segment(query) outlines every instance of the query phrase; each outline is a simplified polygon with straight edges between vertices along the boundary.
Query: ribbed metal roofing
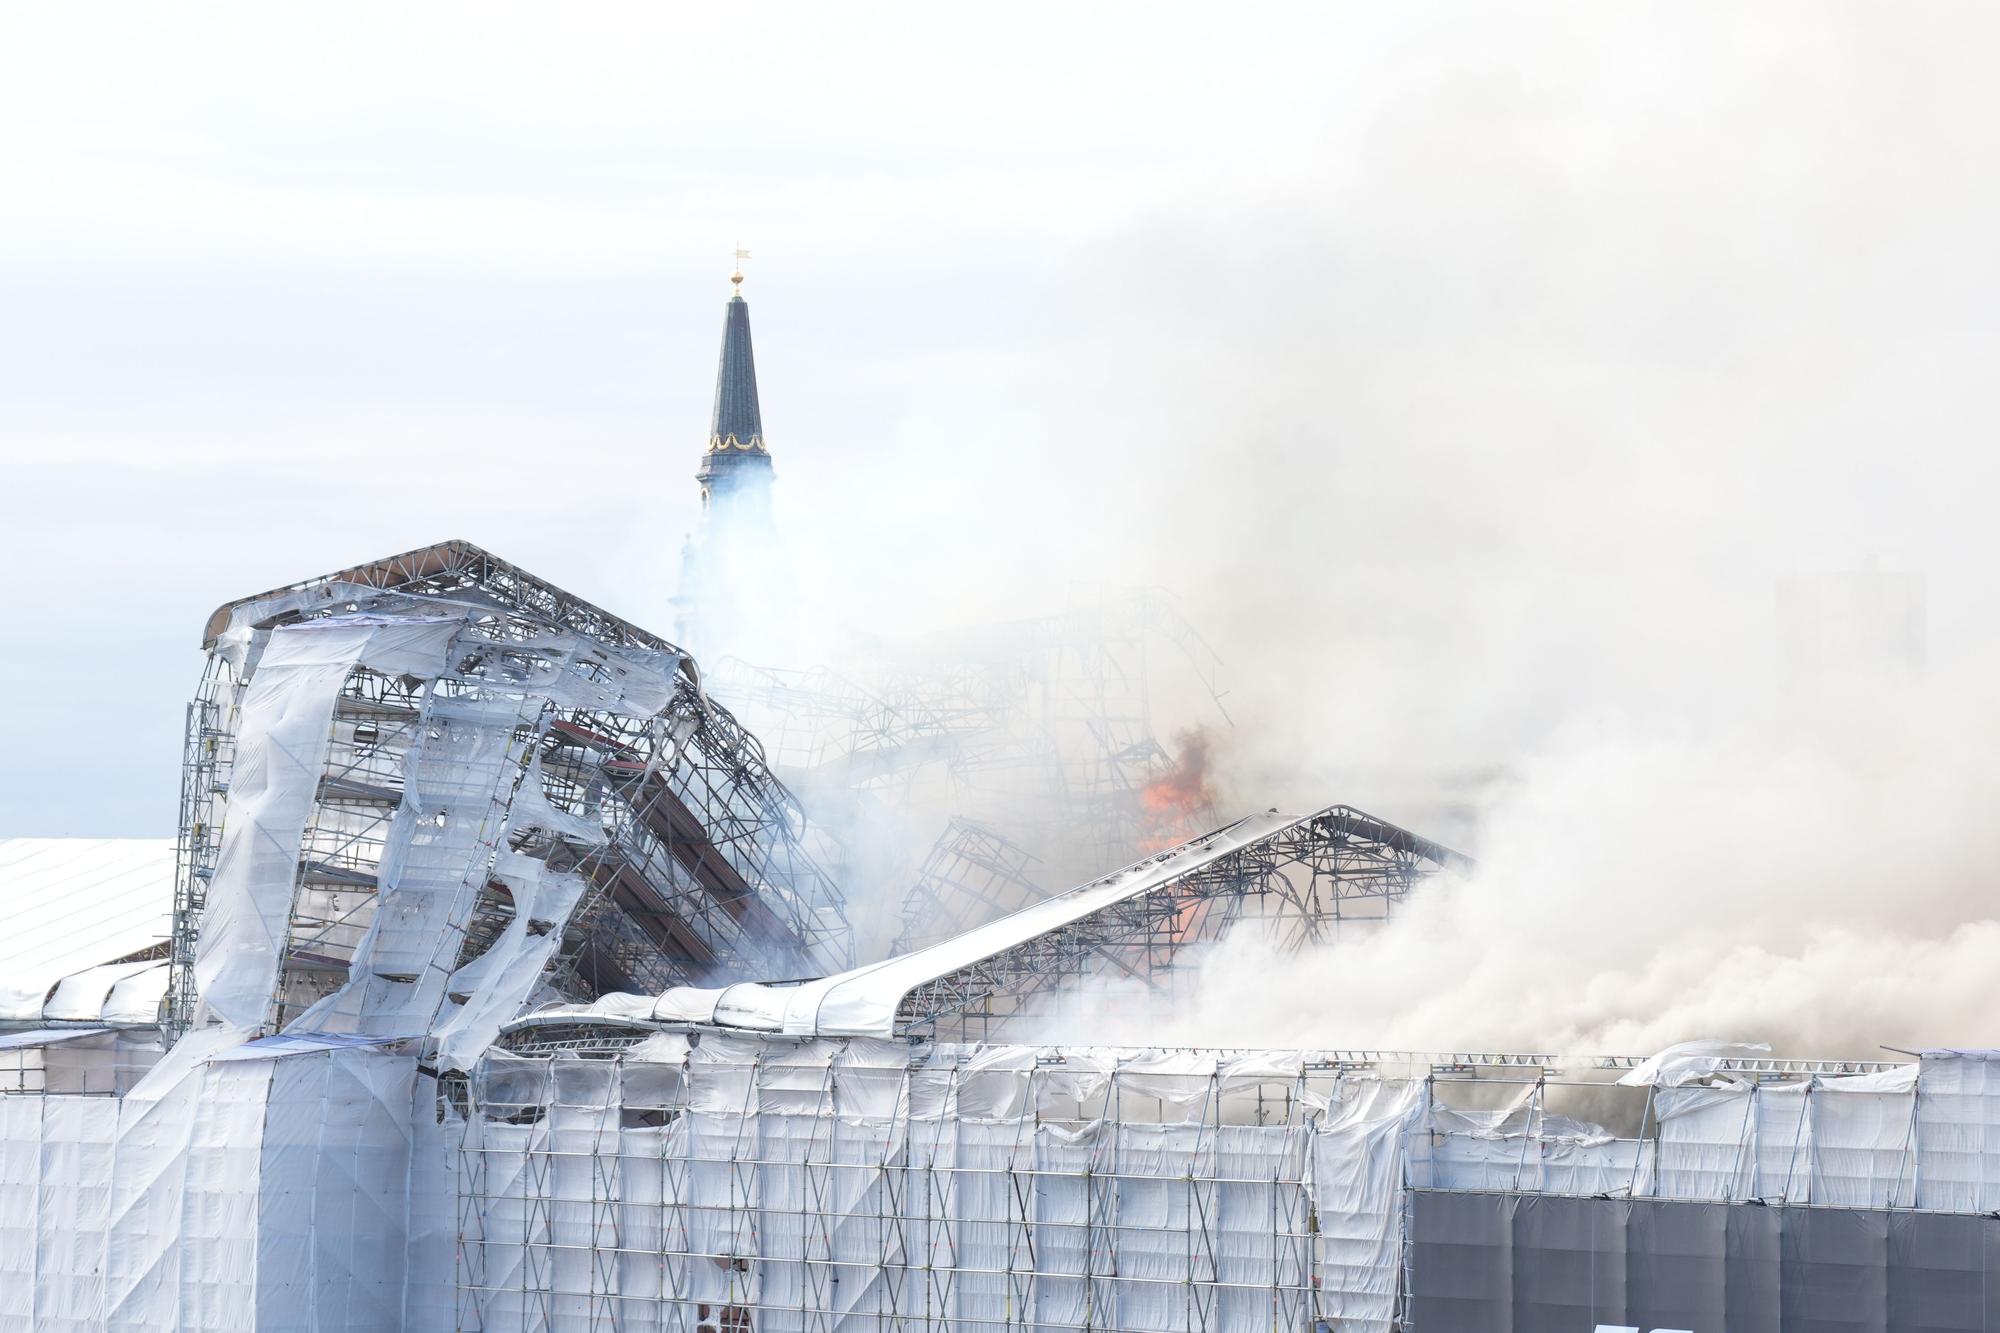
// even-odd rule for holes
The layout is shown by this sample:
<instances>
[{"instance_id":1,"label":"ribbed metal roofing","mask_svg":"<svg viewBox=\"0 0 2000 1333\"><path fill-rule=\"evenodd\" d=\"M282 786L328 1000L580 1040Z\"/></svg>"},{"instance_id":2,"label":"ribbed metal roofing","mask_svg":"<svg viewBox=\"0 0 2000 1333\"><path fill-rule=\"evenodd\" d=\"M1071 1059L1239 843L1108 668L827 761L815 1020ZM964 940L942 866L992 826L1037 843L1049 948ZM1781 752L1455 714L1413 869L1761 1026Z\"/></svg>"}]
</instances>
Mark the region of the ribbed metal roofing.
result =
<instances>
[{"instance_id":1,"label":"ribbed metal roofing","mask_svg":"<svg viewBox=\"0 0 2000 1333\"><path fill-rule=\"evenodd\" d=\"M6 931L0 935L0 1022L85 1021L154 1022L167 979L164 959L108 966L161 945L170 935L176 868L175 839L0 838L0 906L6 912Z\"/></svg>"}]
</instances>

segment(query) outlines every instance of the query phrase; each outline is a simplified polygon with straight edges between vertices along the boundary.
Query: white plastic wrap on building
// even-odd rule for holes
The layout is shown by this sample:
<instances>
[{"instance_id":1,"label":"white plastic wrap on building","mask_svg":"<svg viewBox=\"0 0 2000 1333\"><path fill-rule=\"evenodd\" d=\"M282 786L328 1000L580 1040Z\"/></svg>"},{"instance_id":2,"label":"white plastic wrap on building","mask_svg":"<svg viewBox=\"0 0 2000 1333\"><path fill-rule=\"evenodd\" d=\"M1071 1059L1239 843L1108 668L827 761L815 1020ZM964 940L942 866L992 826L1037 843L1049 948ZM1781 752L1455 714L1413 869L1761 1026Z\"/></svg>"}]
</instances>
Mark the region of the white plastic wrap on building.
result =
<instances>
[{"instance_id":1,"label":"white plastic wrap on building","mask_svg":"<svg viewBox=\"0 0 2000 1333\"><path fill-rule=\"evenodd\" d=\"M403 1325L414 1061L364 1048L257 1044L202 1055L213 1043L196 1037L126 1096L0 1095L0 1330L108 1329L389 1328Z\"/></svg>"},{"instance_id":2,"label":"white plastic wrap on building","mask_svg":"<svg viewBox=\"0 0 2000 1333\"><path fill-rule=\"evenodd\" d=\"M1919 1143L1919 1116L1934 1076L1948 1082L1952 1074L1933 1075L1934 1061L1925 1061L1921 1097L1918 1065L1905 1066L1885 1073L1760 1083L1741 1081L1655 1090L1660 1166L1656 1197L1695 1200L1806 1203L1855 1207L1932 1207L1943 1183L1937 1176L1966 1174L1947 1141ZM1952 1111L1978 1113L1976 1107L1953 1107Z\"/></svg>"},{"instance_id":3,"label":"white plastic wrap on building","mask_svg":"<svg viewBox=\"0 0 2000 1333\"><path fill-rule=\"evenodd\" d=\"M1300 1057L1045 1051L1025 1047L939 1048L913 1068L907 1046L865 1040L780 1043L710 1035L692 1050L678 1037L656 1037L616 1061L489 1055L476 1072L462 1183L459 1327L755 1330L890 1326L954 1329L1259 1330L1314 1327L1388 1331L1395 1312L1402 1247L1403 1143L1421 1118L1422 1084L1355 1079L1319 1099L1305 1092ZM1281 1123L1240 1123L1263 1096Z\"/></svg>"},{"instance_id":4,"label":"white plastic wrap on building","mask_svg":"<svg viewBox=\"0 0 2000 1333\"><path fill-rule=\"evenodd\" d=\"M1646 1140L1616 1137L1597 1126L1543 1110L1529 1085L1513 1105L1487 1110L1467 1110L1434 1099L1429 1104L1424 1136L1410 1148L1410 1184L1420 1188L1517 1191L1616 1196L1642 1190L1651 1176L1653 1145Z\"/></svg>"},{"instance_id":5,"label":"white plastic wrap on building","mask_svg":"<svg viewBox=\"0 0 2000 1333\"><path fill-rule=\"evenodd\" d=\"M286 944L302 840L317 802L331 739L334 705L349 674L359 666L428 676L437 674L458 621L436 618L385 624L375 617L342 617L281 627L271 632L240 702L236 750L222 840L208 897L194 973L205 1005L224 1023L252 1030L268 1019Z\"/></svg>"},{"instance_id":6,"label":"white plastic wrap on building","mask_svg":"<svg viewBox=\"0 0 2000 1333\"><path fill-rule=\"evenodd\" d=\"M336 701L357 668L432 681L403 771L401 800L368 878L376 887L343 986L285 1025L287 1030L435 1036L443 1065L467 1066L530 996L561 936L549 926L566 921L584 891L583 879L507 849L508 837L544 829L584 849L605 842L606 829L553 808L542 788L536 748L559 709L583 707L646 720L672 698L678 655L619 651L572 633L548 633L530 641L496 641L471 610L457 615L346 615L282 626L266 635L237 709L235 763L193 972L210 1015L243 1032L269 1022L294 916L308 821L330 817L318 804ZM513 921L483 953L461 964L458 951L479 890L491 878L509 887L516 910Z\"/></svg>"},{"instance_id":7,"label":"white plastic wrap on building","mask_svg":"<svg viewBox=\"0 0 2000 1333\"><path fill-rule=\"evenodd\" d=\"M1409 1296L1408 1189L1466 1191L1983 1213L2000 1205L2000 1085L1993 1053L1944 1051L1874 1074L1750 1082L1713 1070L1621 1090L1645 1101L1644 1134L1622 1137L1546 1109L1540 1082L1447 1088L1447 1077L1384 1078L1299 1054L973 1046L658 1033L615 1056L485 1054L462 1095L445 1095L414 1059L352 1035L286 1034L243 1045L221 1031L196 1032L140 1078L131 1034L81 1029L0 1037L0 1054L36 1053L52 1076L48 1092L0 1096L0 1329L666 1328L701 1333L885 1327L981 1330L1390 1330ZM101 1079L139 1079L120 1096L60 1092ZM1479 1111L1451 1104L1483 1091L1502 1103Z\"/></svg>"},{"instance_id":8,"label":"white plastic wrap on building","mask_svg":"<svg viewBox=\"0 0 2000 1333\"><path fill-rule=\"evenodd\" d=\"M923 948L796 985L771 986L749 981L721 988L676 987L659 996L651 1007L652 1017L667 1021L711 1022L748 1031L803 1036L890 1038L896 1034L898 1009L912 991L1021 944L1157 890L1175 879L1316 817L1268 812L1250 815L1196 839Z\"/></svg>"}]
</instances>

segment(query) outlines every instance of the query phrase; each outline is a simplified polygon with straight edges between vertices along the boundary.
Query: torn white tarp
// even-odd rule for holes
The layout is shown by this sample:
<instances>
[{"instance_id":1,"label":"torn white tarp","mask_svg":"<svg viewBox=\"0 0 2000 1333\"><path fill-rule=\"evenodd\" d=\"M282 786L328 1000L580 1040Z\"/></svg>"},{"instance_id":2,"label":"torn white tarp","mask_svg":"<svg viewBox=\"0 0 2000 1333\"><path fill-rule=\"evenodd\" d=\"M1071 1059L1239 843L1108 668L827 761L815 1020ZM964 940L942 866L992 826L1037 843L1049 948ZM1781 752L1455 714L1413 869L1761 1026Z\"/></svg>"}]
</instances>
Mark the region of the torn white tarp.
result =
<instances>
[{"instance_id":1,"label":"torn white tarp","mask_svg":"<svg viewBox=\"0 0 2000 1333\"><path fill-rule=\"evenodd\" d=\"M1751 1060L1769 1056L1771 1049L1767 1044L1739 1043L1714 1040L1695 1040L1671 1046L1644 1061L1617 1081L1624 1086L1652 1086L1675 1087L1700 1081L1726 1069L1731 1061Z\"/></svg>"},{"instance_id":2,"label":"torn white tarp","mask_svg":"<svg viewBox=\"0 0 2000 1333\"><path fill-rule=\"evenodd\" d=\"M1920 1141L1918 1067L1914 1064L1871 1074L1761 1083L1731 1079L1712 1086L1661 1088L1654 1094L1653 1111L1659 1127L1658 1173L1653 1192L1663 1198L1712 1201L1760 1201L1859 1207L1912 1206L1920 1197L1918 1183L1931 1177L1929 1150L1933 1138L1941 1151L1936 1167L1962 1183L1968 1173L1959 1136L1942 1125ZM1975 1114L1976 1107L1953 1108L1963 1114Z\"/></svg>"},{"instance_id":3,"label":"torn white tarp","mask_svg":"<svg viewBox=\"0 0 2000 1333\"><path fill-rule=\"evenodd\" d=\"M1534 1085L1523 1085L1519 1097L1508 1105L1486 1110L1467 1110L1434 1101L1412 1161L1412 1183L1430 1189L1536 1191L1567 1194L1626 1195L1649 1180L1653 1161L1650 1143L1614 1137L1598 1126L1544 1110Z\"/></svg>"},{"instance_id":4,"label":"torn white tarp","mask_svg":"<svg viewBox=\"0 0 2000 1333\"><path fill-rule=\"evenodd\" d=\"M1324 1313L1332 1326L1364 1333L1388 1333L1394 1321L1403 1236L1402 1149L1409 1129L1420 1120L1424 1107L1423 1086L1417 1083L1357 1080L1317 1126L1310 1140L1306 1186L1314 1205L1318 1231L1317 1283Z\"/></svg>"},{"instance_id":5,"label":"torn white tarp","mask_svg":"<svg viewBox=\"0 0 2000 1333\"><path fill-rule=\"evenodd\" d=\"M493 945L450 975L445 995L455 1006L434 1029L440 1063L449 1068L469 1068L531 994L562 940L561 923L566 922L587 887L581 875L549 870L545 862L502 851L492 878L510 888L516 913Z\"/></svg>"},{"instance_id":6,"label":"torn white tarp","mask_svg":"<svg viewBox=\"0 0 2000 1333\"><path fill-rule=\"evenodd\" d=\"M434 675L458 621L433 618L399 621L359 615L306 622L273 629L243 696L221 842L209 888L194 972L204 1005L230 1025L247 1030L267 1021L272 1005L299 872L302 836L316 802L329 745L333 706L349 673L364 662L382 671Z\"/></svg>"},{"instance_id":7,"label":"torn white tarp","mask_svg":"<svg viewBox=\"0 0 2000 1333\"><path fill-rule=\"evenodd\" d=\"M403 772L401 794L374 872L377 895L342 984L287 1026L299 1031L355 1031L394 1036L433 1035L441 1067L466 1069L533 993L563 940L563 929L589 885L583 877L511 847L563 843L572 861L608 843L611 825L561 812L547 797L540 742L568 711L583 707L636 721L649 720L672 696L679 657L670 651L620 651L576 633L544 633L528 639L496 641L471 628L451 645L444 683L427 690ZM506 889L509 922L472 957L462 949L480 895L495 885Z\"/></svg>"}]
</instances>

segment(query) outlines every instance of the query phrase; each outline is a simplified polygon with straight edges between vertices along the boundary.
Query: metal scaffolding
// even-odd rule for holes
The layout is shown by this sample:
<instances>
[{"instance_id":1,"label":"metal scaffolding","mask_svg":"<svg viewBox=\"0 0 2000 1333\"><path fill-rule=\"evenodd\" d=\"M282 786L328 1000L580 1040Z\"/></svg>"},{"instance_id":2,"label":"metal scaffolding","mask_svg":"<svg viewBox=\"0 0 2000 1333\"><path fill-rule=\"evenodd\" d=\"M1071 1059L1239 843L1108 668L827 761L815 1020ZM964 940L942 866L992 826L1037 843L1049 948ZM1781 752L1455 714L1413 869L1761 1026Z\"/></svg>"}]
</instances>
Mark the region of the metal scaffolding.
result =
<instances>
[{"instance_id":1,"label":"metal scaffolding","mask_svg":"<svg viewBox=\"0 0 2000 1333\"><path fill-rule=\"evenodd\" d=\"M1362 1275L1326 1236L1307 1176L1314 1142L1302 1073L1257 1062L1154 1082L1023 1047L995 1073L985 1051L760 1049L712 1038L694 1058L631 1051L601 1059L492 1056L473 1077L458 1171L458 1326L468 1328L579 1327L832 1330L862 1320L891 1328L1171 1330L1313 1327L1312 1320L1391 1306L1368 1290L1395 1256L1376 1256ZM1327 1228L1342 1211L1384 1228L1401 1205L1386 1188L1373 1200L1343 1200L1323 1212Z\"/></svg>"},{"instance_id":2,"label":"metal scaffolding","mask_svg":"<svg viewBox=\"0 0 2000 1333\"><path fill-rule=\"evenodd\" d=\"M1215 813L1202 783L1181 781L1192 746L1165 744L1155 732L1152 668L1162 649L1183 663L1194 693L1206 697L1223 722L1221 668L1212 650L1157 589L1099 591L1061 614L995 625L945 638L918 650L881 647L839 672L823 667L797 671L724 658L707 679L711 690L738 710L765 741L775 767L811 802L855 802L857 792L928 831L970 821L1036 858L1058 879L1076 879L1179 840L1213 823ZM896 870L915 885L901 915L936 909L938 919L904 938L928 938L990 918L977 900L953 901L947 885L928 884L914 857ZM880 823L854 815L837 820L846 838L883 842Z\"/></svg>"},{"instance_id":3,"label":"metal scaffolding","mask_svg":"<svg viewBox=\"0 0 2000 1333\"><path fill-rule=\"evenodd\" d=\"M912 951L1011 912L1046 895L1029 874L1036 858L997 832L966 819L954 818L934 845L904 903L902 931L889 952L894 955Z\"/></svg>"},{"instance_id":4,"label":"metal scaffolding","mask_svg":"<svg viewBox=\"0 0 2000 1333\"><path fill-rule=\"evenodd\" d=\"M491 1052L441 1112L457 1167L457 1327L822 1330L850 1327L1196 1333L1332 1328L1388 1333L1413 1327L1424 1303L1469 1293L1460 1238L1411 1221L1451 1200L1532 1199L1759 1205L1827 1213L1839 1237L1820 1256L1879 1266L1892 1212L1977 1211L2000 1195L2000 1178L1978 1146L2000 1085L1983 1054L1942 1053L1918 1065L1714 1054L1693 1083L1650 1059L1529 1053L1137 1048L755 1038L685 1027L635 1025L599 1044L526 1028ZM1522 1289L1568 1279L1578 1238L1561 1230L1515 1272L1504 1232L1485 1260ZM1652 1233L1641 1223L1633 1253L1671 1259L1667 1272L1717 1288L1719 1269L1679 1267L1684 1230ZM1625 1231L1618 1225L1604 1275L1622 1283ZM1705 1214L1696 1234L1719 1246L1725 1218ZM1729 1232L1764 1224L1762 1207L1726 1219Z\"/></svg>"},{"instance_id":5,"label":"metal scaffolding","mask_svg":"<svg viewBox=\"0 0 2000 1333\"><path fill-rule=\"evenodd\" d=\"M467 544L453 541L226 604L208 622L209 661L187 719L169 1009L171 1030L186 1030L198 1012L194 967L221 850L245 699L271 633L317 621L351 624L452 623L451 657L427 673L355 665L339 683L300 841L279 978L265 1024L280 1029L342 987L394 881L424 874L449 897L448 938L420 968L457 975L506 936L560 936L537 985L546 996L583 1000L612 990L653 990L699 978L776 979L813 973L851 961L840 894L810 855L803 813L734 716L706 698L692 662L672 645ZM536 914L521 922L517 895L543 880L575 891L544 896ZM417 984L416 973L378 961L381 984ZM624 701L627 679L649 681L644 707Z\"/></svg>"},{"instance_id":6,"label":"metal scaffolding","mask_svg":"<svg viewBox=\"0 0 2000 1333\"><path fill-rule=\"evenodd\" d=\"M1170 988L1183 954L1237 929L1259 931L1280 949L1293 950L1338 936L1345 927L1383 923L1422 878L1471 863L1452 850L1347 806L1332 806L1219 855L1200 854L1225 829L1158 855L1156 863L1188 856L1190 869L1161 878L1144 892L1118 897L1107 905L927 981L911 990L898 1008L898 1031L950 1040L987 1040L1018 1018L1039 1017L1087 976L1130 978L1158 988ZM1145 862L1104 882L1145 868Z\"/></svg>"}]
</instances>

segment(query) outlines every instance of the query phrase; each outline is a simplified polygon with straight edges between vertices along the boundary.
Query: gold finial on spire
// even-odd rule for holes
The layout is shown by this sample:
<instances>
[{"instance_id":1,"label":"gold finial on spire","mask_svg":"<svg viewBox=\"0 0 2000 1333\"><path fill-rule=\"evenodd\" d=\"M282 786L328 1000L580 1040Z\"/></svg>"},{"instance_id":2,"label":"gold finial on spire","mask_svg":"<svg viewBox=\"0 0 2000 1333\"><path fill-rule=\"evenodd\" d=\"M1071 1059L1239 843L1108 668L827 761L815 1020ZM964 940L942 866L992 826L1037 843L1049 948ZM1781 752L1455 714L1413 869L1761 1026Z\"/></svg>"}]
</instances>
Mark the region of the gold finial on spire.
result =
<instances>
[{"instance_id":1,"label":"gold finial on spire","mask_svg":"<svg viewBox=\"0 0 2000 1333\"><path fill-rule=\"evenodd\" d=\"M742 261L752 256L750 251L741 247L734 249L734 256L736 261L735 268L730 280L736 290L735 294L740 295L740 286L744 279L744 275L742 271Z\"/></svg>"}]
</instances>

